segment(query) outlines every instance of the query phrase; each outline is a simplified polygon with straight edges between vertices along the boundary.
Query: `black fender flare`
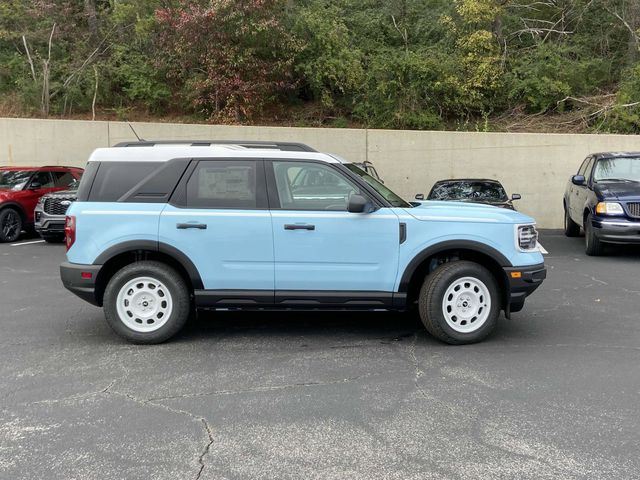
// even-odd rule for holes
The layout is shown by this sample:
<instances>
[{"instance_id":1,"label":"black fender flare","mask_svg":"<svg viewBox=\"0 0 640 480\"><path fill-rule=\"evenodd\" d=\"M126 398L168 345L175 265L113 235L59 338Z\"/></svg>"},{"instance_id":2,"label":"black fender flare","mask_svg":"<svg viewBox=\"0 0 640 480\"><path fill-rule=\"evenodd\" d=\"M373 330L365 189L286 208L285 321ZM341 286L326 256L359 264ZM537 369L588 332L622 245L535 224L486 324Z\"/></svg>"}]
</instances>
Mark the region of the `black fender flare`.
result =
<instances>
[{"instance_id":1,"label":"black fender flare","mask_svg":"<svg viewBox=\"0 0 640 480\"><path fill-rule=\"evenodd\" d=\"M401 278L399 286L399 292L404 293L408 292L410 282L415 272L422 263L428 258L441 252L449 250L468 250L477 252L485 255L493 259L496 263L502 267L513 267L510 261L500 252L494 248L486 244L480 242L469 240L448 240L429 246L416 255L409 263L405 269Z\"/></svg>"},{"instance_id":2,"label":"black fender flare","mask_svg":"<svg viewBox=\"0 0 640 480\"><path fill-rule=\"evenodd\" d=\"M145 250L157 252L170 256L184 268L189 276L194 289L203 289L204 287L199 271L188 256L178 249L170 245L161 242L149 240L132 240L113 245L99 255L93 262L94 265L103 265L113 258L123 253L132 252L138 250Z\"/></svg>"}]
</instances>

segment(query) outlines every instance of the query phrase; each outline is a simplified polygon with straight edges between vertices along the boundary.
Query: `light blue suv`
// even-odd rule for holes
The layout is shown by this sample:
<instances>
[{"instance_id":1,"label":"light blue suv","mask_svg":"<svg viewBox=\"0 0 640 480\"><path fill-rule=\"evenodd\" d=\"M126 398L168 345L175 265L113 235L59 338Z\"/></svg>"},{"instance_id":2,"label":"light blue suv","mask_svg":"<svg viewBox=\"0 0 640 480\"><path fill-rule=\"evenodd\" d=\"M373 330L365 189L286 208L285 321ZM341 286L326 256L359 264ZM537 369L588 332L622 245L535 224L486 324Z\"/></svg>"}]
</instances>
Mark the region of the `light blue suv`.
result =
<instances>
[{"instance_id":1,"label":"light blue suv","mask_svg":"<svg viewBox=\"0 0 640 480\"><path fill-rule=\"evenodd\" d=\"M407 202L355 165L333 155L317 152L304 145L289 142L137 142L97 150L90 156L76 199L66 215L67 260L60 268L64 286L90 303L103 307L107 321L118 334L135 343L161 343L179 331L193 309L405 310L416 304L426 329L435 337L450 344L473 343L485 338L493 329L502 310L508 318L542 282L546 274L533 219L517 212L484 205L453 202Z\"/></svg>"}]
</instances>

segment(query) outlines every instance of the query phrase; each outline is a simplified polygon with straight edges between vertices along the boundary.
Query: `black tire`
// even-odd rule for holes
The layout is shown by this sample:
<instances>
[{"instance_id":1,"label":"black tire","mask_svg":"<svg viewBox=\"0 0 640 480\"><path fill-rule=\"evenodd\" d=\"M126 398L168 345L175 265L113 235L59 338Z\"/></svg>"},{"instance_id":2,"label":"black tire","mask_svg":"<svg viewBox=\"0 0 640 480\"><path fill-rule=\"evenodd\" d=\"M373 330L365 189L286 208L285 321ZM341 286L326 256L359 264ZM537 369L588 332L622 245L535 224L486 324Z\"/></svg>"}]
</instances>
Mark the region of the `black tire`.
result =
<instances>
[{"instance_id":1,"label":"black tire","mask_svg":"<svg viewBox=\"0 0 640 480\"><path fill-rule=\"evenodd\" d=\"M496 280L491 272L484 267L474 262L466 261L456 261L444 264L427 276L421 289L419 299L419 310L421 319L425 327L430 334L439 340L449 344L456 345L476 343L487 337L496 326L501 308L501 297ZM454 329L448 324L443 311L444 296L450 286L463 277L471 277L482 282L488 290L491 302L488 316L482 325L472 332L461 332Z\"/></svg>"},{"instance_id":2,"label":"black tire","mask_svg":"<svg viewBox=\"0 0 640 480\"><path fill-rule=\"evenodd\" d=\"M190 293L186 283L178 272L166 264L156 261L142 261L128 265L117 271L109 281L104 293L103 308L107 322L116 333L130 342L138 344L157 344L166 341L182 329L190 315L191 308ZM117 305L119 293L127 283L139 277L149 277L158 281L168 289L172 304L171 310L161 327L156 330L148 332L140 332L128 327L120 317Z\"/></svg>"},{"instance_id":3,"label":"black tire","mask_svg":"<svg viewBox=\"0 0 640 480\"><path fill-rule=\"evenodd\" d=\"M64 235L48 234L44 234L40 233L40 235L45 242L50 243L63 243L65 239Z\"/></svg>"},{"instance_id":4,"label":"black tire","mask_svg":"<svg viewBox=\"0 0 640 480\"><path fill-rule=\"evenodd\" d=\"M592 225L592 215L589 213L585 220L584 228L585 234L585 253L589 256L600 256L604 254L604 244L597 237L595 233L594 229Z\"/></svg>"},{"instance_id":5,"label":"black tire","mask_svg":"<svg viewBox=\"0 0 640 480\"><path fill-rule=\"evenodd\" d=\"M564 212L564 232L567 237L575 237L579 236L580 232L580 225L574 222L571 218L567 208L565 205Z\"/></svg>"},{"instance_id":6,"label":"black tire","mask_svg":"<svg viewBox=\"0 0 640 480\"><path fill-rule=\"evenodd\" d=\"M17 241L23 229L23 221L20 212L11 207L7 207L0 211L0 242L4 243Z\"/></svg>"}]
</instances>

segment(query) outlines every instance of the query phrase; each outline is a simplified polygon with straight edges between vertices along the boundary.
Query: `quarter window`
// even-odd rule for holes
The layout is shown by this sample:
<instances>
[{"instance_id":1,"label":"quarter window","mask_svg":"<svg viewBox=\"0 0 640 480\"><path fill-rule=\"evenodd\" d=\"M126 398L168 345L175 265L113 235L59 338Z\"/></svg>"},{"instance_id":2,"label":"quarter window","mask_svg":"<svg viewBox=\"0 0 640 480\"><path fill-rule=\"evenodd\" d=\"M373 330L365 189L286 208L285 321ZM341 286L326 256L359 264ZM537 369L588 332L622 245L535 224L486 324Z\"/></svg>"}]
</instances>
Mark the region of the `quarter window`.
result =
<instances>
[{"instance_id":1,"label":"quarter window","mask_svg":"<svg viewBox=\"0 0 640 480\"><path fill-rule=\"evenodd\" d=\"M187 184L187 206L192 207L221 208L256 209L265 197L264 174L258 180L258 162L251 160L242 160L240 161L201 161L195 169Z\"/></svg>"},{"instance_id":2,"label":"quarter window","mask_svg":"<svg viewBox=\"0 0 640 480\"><path fill-rule=\"evenodd\" d=\"M323 210L346 211L348 206L349 196L360 193L360 189L342 174L327 165L316 163L273 161L273 166L280 205L282 209L295 210Z\"/></svg>"}]
</instances>

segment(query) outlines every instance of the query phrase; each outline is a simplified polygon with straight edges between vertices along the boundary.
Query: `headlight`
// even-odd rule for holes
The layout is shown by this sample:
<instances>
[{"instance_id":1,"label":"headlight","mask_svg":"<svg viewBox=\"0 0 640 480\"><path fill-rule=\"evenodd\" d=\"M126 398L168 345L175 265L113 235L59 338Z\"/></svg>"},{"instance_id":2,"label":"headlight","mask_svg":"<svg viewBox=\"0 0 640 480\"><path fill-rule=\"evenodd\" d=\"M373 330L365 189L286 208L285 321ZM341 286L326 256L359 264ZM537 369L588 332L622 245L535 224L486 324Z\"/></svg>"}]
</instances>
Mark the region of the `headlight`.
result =
<instances>
[{"instance_id":1,"label":"headlight","mask_svg":"<svg viewBox=\"0 0 640 480\"><path fill-rule=\"evenodd\" d=\"M516 238L518 248L520 251L529 252L537 250L538 240L538 233L534 225L518 225L517 228L517 240Z\"/></svg>"},{"instance_id":2,"label":"headlight","mask_svg":"<svg viewBox=\"0 0 640 480\"><path fill-rule=\"evenodd\" d=\"M45 199L43 198L45 197L40 197L38 200L37 205L41 205L44 204Z\"/></svg>"},{"instance_id":3,"label":"headlight","mask_svg":"<svg viewBox=\"0 0 640 480\"><path fill-rule=\"evenodd\" d=\"M599 202L596 206L596 214L613 215L624 215L624 211L622 206L618 203L614 202Z\"/></svg>"}]
</instances>

